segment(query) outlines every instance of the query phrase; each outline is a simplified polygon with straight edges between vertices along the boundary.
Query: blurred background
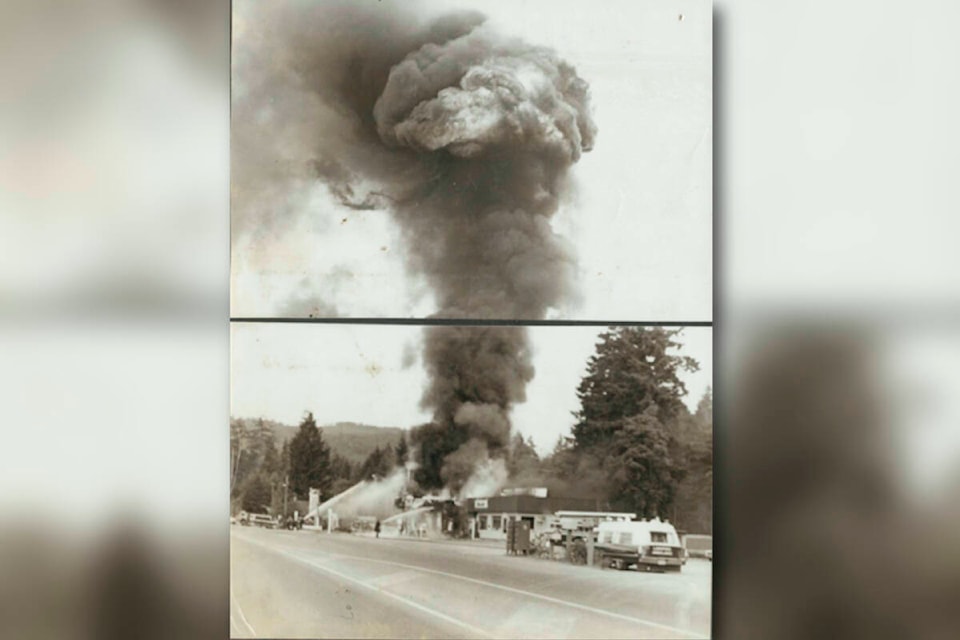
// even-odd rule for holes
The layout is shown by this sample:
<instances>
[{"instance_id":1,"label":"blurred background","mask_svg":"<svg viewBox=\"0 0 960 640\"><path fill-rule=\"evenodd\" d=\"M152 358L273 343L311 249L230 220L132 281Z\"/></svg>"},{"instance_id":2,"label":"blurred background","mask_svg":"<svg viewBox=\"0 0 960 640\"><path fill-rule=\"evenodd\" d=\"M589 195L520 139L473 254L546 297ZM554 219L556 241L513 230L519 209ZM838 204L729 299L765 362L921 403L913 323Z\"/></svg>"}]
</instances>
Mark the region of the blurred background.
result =
<instances>
[{"instance_id":1,"label":"blurred background","mask_svg":"<svg viewBox=\"0 0 960 640\"><path fill-rule=\"evenodd\" d=\"M883 4L855 0L785 4L750 0L717 0L715 7L716 408L716 509L715 636L727 638L890 637L953 638L960 627L960 473L960 227L960 195L953 179L960 167L960 42L955 37L960 5L934 0ZM222 637L228 635L228 541L229 2L9 0L0 9L0 403L0 638Z\"/></svg>"}]
</instances>

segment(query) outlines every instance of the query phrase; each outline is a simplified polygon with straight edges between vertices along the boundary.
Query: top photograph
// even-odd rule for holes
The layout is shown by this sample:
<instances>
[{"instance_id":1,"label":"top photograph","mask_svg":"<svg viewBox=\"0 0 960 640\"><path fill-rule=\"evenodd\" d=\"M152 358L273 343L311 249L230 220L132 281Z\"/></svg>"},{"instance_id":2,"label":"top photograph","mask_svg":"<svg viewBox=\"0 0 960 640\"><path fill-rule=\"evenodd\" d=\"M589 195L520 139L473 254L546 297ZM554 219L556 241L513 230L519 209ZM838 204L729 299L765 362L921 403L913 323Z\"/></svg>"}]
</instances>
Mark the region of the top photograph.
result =
<instances>
[{"instance_id":1,"label":"top photograph","mask_svg":"<svg viewBox=\"0 0 960 640\"><path fill-rule=\"evenodd\" d=\"M713 308L712 117L712 10L710 1L622 0L520 0L508 3L459 0L237 0L233 3L231 93L231 312L232 318L436 318L464 320L710 322Z\"/></svg>"}]
</instances>

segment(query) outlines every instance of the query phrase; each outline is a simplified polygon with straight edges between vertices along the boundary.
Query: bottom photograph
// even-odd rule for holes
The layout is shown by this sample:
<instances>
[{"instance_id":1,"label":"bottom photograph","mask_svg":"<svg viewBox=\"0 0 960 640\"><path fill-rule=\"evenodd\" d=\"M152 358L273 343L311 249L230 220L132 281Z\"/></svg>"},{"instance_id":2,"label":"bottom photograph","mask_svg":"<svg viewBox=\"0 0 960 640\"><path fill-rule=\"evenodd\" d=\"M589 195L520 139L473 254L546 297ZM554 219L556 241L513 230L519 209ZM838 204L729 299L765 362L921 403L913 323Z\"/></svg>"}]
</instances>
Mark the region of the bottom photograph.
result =
<instances>
[{"instance_id":1,"label":"bottom photograph","mask_svg":"<svg viewBox=\"0 0 960 640\"><path fill-rule=\"evenodd\" d=\"M230 635L235 638L709 638L711 630L713 458L711 327L383 325L232 322L231 327L230 517Z\"/></svg>"}]
</instances>

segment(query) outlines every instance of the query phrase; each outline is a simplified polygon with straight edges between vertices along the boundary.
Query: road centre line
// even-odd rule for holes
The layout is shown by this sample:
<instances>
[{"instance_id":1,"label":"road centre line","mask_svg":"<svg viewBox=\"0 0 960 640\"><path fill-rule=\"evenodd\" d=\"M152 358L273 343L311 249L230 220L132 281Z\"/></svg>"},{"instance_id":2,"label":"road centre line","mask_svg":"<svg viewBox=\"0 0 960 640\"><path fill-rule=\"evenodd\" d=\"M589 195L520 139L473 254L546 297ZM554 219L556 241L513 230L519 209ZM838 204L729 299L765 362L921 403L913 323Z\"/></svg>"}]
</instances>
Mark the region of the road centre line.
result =
<instances>
[{"instance_id":1,"label":"road centre line","mask_svg":"<svg viewBox=\"0 0 960 640\"><path fill-rule=\"evenodd\" d=\"M694 639L707 637L698 633L667 625L577 603L541 594L465 576L403 563L337 553L320 552L330 557L378 563L447 577L513 593L576 609L641 625L645 625L668 631L686 638ZM286 548L277 548L262 542L248 539L246 540L273 551L294 557L314 565L313 562L289 553ZM333 571L326 567L316 566L320 569ZM369 589L370 585L357 581ZM389 596L387 592L377 590Z\"/></svg>"},{"instance_id":2,"label":"road centre line","mask_svg":"<svg viewBox=\"0 0 960 640\"><path fill-rule=\"evenodd\" d=\"M335 557L389 565L452 578L541 600L548 602L618 619L636 624L653 626L689 638L703 638L704 636L690 631L646 620L553 597L508 586L443 571L425 568L396 562L342 554L333 554Z\"/></svg>"},{"instance_id":3,"label":"road centre line","mask_svg":"<svg viewBox=\"0 0 960 640\"><path fill-rule=\"evenodd\" d=\"M275 552L307 564L316 569L341 578L380 595L388 597L429 615L436 617L448 623L464 629L476 636L483 638L494 638L490 634L476 627L409 599L387 591L379 587L316 562L309 558L285 550L271 549Z\"/></svg>"},{"instance_id":4,"label":"road centre line","mask_svg":"<svg viewBox=\"0 0 960 640\"><path fill-rule=\"evenodd\" d=\"M445 614L441 612L411 600L384 590L357 578L353 577L293 552L287 548L278 548L259 541L247 539L245 541L297 561L307 564L317 570L336 576L380 595L388 597L429 615L466 630L470 633L482 638L494 638L489 633Z\"/></svg>"}]
</instances>

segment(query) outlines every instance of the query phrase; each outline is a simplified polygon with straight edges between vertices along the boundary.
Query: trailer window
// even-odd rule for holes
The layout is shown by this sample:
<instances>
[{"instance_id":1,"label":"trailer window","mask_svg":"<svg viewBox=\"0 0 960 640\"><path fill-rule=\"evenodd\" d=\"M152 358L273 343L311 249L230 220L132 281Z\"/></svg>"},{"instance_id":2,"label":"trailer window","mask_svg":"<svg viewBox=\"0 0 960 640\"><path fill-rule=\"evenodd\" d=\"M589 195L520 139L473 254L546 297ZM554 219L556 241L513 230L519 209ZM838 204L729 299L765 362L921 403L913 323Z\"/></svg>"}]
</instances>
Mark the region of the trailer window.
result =
<instances>
[{"instance_id":1,"label":"trailer window","mask_svg":"<svg viewBox=\"0 0 960 640\"><path fill-rule=\"evenodd\" d=\"M619 539L618 543L624 545L630 545L633 541L633 537L632 532L621 532L619 535Z\"/></svg>"},{"instance_id":2,"label":"trailer window","mask_svg":"<svg viewBox=\"0 0 960 640\"><path fill-rule=\"evenodd\" d=\"M603 533L601 542L605 544L607 544L612 543L613 537L613 533L609 531Z\"/></svg>"},{"instance_id":3,"label":"trailer window","mask_svg":"<svg viewBox=\"0 0 960 640\"><path fill-rule=\"evenodd\" d=\"M667 533L665 532L652 531L650 534L651 536L651 542L656 543L667 543Z\"/></svg>"}]
</instances>

